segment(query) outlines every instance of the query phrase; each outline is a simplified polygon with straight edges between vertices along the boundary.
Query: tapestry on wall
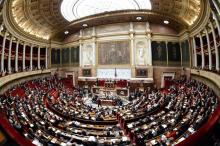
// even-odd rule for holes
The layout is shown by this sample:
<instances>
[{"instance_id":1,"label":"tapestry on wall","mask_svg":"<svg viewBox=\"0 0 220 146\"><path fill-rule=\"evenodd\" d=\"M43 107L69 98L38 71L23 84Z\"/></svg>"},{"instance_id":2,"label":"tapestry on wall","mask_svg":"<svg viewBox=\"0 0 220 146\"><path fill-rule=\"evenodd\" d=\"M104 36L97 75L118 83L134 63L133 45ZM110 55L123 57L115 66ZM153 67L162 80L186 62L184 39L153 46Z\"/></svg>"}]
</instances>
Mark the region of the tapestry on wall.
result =
<instances>
[{"instance_id":1,"label":"tapestry on wall","mask_svg":"<svg viewBox=\"0 0 220 146\"><path fill-rule=\"evenodd\" d=\"M188 40L186 40L181 43L182 53L182 65L185 67L189 67L190 65L190 55L189 48L189 44Z\"/></svg>"},{"instance_id":2,"label":"tapestry on wall","mask_svg":"<svg viewBox=\"0 0 220 146\"><path fill-rule=\"evenodd\" d=\"M59 65L60 63L60 49L52 49L51 52L51 64L54 65Z\"/></svg>"},{"instance_id":3,"label":"tapestry on wall","mask_svg":"<svg viewBox=\"0 0 220 146\"><path fill-rule=\"evenodd\" d=\"M116 41L114 42L102 42L98 44L98 64L101 65L119 65L130 64L130 48L129 41Z\"/></svg>"},{"instance_id":4,"label":"tapestry on wall","mask_svg":"<svg viewBox=\"0 0 220 146\"><path fill-rule=\"evenodd\" d=\"M71 62L74 66L78 66L79 64L79 46L78 46L74 48L71 48Z\"/></svg>"},{"instance_id":5,"label":"tapestry on wall","mask_svg":"<svg viewBox=\"0 0 220 146\"><path fill-rule=\"evenodd\" d=\"M181 66L181 59L180 46L179 42L169 42L167 43L168 51L168 65L171 66Z\"/></svg>"},{"instance_id":6,"label":"tapestry on wall","mask_svg":"<svg viewBox=\"0 0 220 146\"><path fill-rule=\"evenodd\" d=\"M152 41L152 59L153 65L158 66L163 66L167 65L167 57L166 44L167 43L163 42Z\"/></svg>"},{"instance_id":7,"label":"tapestry on wall","mask_svg":"<svg viewBox=\"0 0 220 146\"><path fill-rule=\"evenodd\" d=\"M69 48L64 48L66 49L62 49L62 64L65 65L69 65L69 63L70 59L69 61L70 57L69 55L70 51Z\"/></svg>"}]
</instances>

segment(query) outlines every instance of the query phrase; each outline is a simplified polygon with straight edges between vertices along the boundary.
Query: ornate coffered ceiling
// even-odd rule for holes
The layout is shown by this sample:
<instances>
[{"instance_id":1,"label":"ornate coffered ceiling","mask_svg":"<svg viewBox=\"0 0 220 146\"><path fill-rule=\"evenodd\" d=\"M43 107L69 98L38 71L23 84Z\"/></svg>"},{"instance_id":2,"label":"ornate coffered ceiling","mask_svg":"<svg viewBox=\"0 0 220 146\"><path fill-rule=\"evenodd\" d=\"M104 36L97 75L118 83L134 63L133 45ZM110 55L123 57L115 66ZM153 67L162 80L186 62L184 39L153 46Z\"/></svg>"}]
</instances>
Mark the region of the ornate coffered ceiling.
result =
<instances>
[{"instance_id":1,"label":"ornate coffered ceiling","mask_svg":"<svg viewBox=\"0 0 220 146\"><path fill-rule=\"evenodd\" d=\"M64 30L67 29L71 30L71 33L75 32L82 28L82 24L86 23L90 26L93 26L105 24L122 22L135 21L137 16L141 16L143 19L140 21L148 21L154 23L159 23L163 24L163 20L170 20L170 26L178 32L180 32L192 26L199 19L204 8L204 0L151 0L152 10L125 10L113 12L105 12L101 14L97 14L80 18L69 23L62 15L60 9L62 0L7 0L6 2L8 17L10 18L10 22L15 26L18 26L19 30L28 35L32 35L34 37L44 39L52 39L58 35L62 35ZM59 38L64 38L61 36L59 36ZM90 1L96 1L92 0Z\"/></svg>"}]
</instances>

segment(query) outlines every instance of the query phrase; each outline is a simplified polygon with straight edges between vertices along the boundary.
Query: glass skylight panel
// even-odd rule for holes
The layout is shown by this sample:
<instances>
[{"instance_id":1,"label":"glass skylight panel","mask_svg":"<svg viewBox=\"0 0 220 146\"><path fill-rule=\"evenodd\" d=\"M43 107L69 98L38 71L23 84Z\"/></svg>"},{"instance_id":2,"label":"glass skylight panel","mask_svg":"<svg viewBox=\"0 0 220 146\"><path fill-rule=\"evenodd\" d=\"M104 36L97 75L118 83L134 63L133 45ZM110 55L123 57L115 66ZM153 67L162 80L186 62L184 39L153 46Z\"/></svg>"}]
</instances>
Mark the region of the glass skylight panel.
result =
<instances>
[{"instance_id":1,"label":"glass skylight panel","mask_svg":"<svg viewBox=\"0 0 220 146\"><path fill-rule=\"evenodd\" d=\"M71 21L82 18L88 16L105 12L109 12L123 10L139 10L143 9L147 10L151 10L151 4L150 0L63 0L62 4L61 5L61 12L63 16L66 20Z\"/></svg>"}]
</instances>

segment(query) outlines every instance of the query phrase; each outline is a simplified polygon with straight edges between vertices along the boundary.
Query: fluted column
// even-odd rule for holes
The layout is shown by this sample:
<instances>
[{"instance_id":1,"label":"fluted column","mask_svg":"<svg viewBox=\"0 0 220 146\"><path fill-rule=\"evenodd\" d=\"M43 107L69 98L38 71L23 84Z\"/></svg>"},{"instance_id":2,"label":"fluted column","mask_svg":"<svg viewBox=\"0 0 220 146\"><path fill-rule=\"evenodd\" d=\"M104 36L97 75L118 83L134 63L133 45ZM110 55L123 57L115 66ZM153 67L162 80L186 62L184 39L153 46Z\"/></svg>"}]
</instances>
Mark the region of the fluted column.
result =
<instances>
[{"instance_id":1,"label":"fluted column","mask_svg":"<svg viewBox=\"0 0 220 146\"><path fill-rule=\"evenodd\" d=\"M197 62L197 53L196 46L195 35L193 38L193 43L194 57L194 67L197 67L198 63Z\"/></svg>"},{"instance_id":2,"label":"fluted column","mask_svg":"<svg viewBox=\"0 0 220 146\"><path fill-rule=\"evenodd\" d=\"M3 22L0 26L0 34L4 29L4 24Z\"/></svg>"},{"instance_id":3,"label":"fluted column","mask_svg":"<svg viewBox=\"0 0 220 146\"><path fill-rule=\"evenodd\" d=\"M82 46L83 48L82 40L81 40L83 35L82 32L82 30L80 30L80 34L79 39L80 37L79 43L80 47L79 45L79 52L80 56L79 65L80 67L84 66L81 64L83 63L82 60Z\"/></svg>"},{"instance_id":4,"label":"fluted column","mask_svg":"<svg viewBox=\"0 0 220 146\"><path fill-rule=\"evenodd\" d=\"M93 50L93 57L92 55L93 61L92 59L93 62L92 63L94 67L96 64L96 30L94 26L92 29L92 38L93 42L92 40L93 44L92 42L93 48L92 46Z\"/></svg>"},{"instance_id":5,"label":"fluted column","mask_svg":"<svg viewBox=\"0 0 220 146\"><path fill-rule=\"evenodd\" d=\"M209 70L213 69L212 68L212 57L210 44L210 40L208 32L206 28L205 29L206 36L208 47L209 61Z\"/></svg>"},{"instance_id":6,"label":"fluted column","mask_svg":"<svg viewBox=\"0 0 220 146\"><path fill-rule=\"evenodd\" d=\"M149 49L148 47L149 51L149 62L150 60L149 65L152 66L152 48L151 43L151 39L150 37L148 41Z\"/></svg>"},{"instance_id":7,"label":"fluted column","mask_svg":"<svg viewBox=\"0 0 220 146\"><path fill-rule=\"evenodd\" d=\"M202 36L203 35L199 34L200 42L201 51L202 61L202 68L203 70L205 66L205 62L204 51L204 46L202 38Z\"/></svg>"},{"instance_id":8,"label":"fluted column","mask_svg":"<svg viewBox=\"0 0 220 146\"><path fill-rule=\"evenodd\" d=\"M218 19L215 13L212 11L213 17L215 21L218 31L218 35L220 36L220 24Z\"/></svg>"},{"instance_id":9,"label":"fluted column","mask_svg":"<svg viewBox=\"0 0 220 146\"><path fill-rule=\"evenodd\" d=\"M48 66L48 47L46 47L45 56L45 67L47 70Z\"/></svg>"},{"instance_id":10,"label":"fluted column","mask_svg":"<svg viewBox=\"0 0 220 146\"><path fill-rule=\"evenodd\" d=\"M26 44L24 42L23 47L23 60L21 61L23 61L22 65L23 67L23 71L25 71L26 65L25 64L26 56L25 52L26 54Z\"/></svg>"},{"instance_id":11,"label":"fluted column","mask_svg":"<svg viewBox=\"0 0 220 146\"><path fill-rule=\"evenodd\" d=\"M1 71L4 71L4 59L5 51L5 47L7 36L7 30L4 35L2 47L1 61Z\"/></svg>"},{"instance_id":12,"label":"fluted column","mask_svg":"<svg viewBox=\"0 0 220 146\"><path fill-rule=\"evenodd\" d=\"M18 51L19 45L19 41L18 39L16 43L16 47L15 60L15 72L18 72Z\"/></svg>"},{"instance_id":13,"label":"fluted column","mask_svg":"<svg viewBox=\"0 0 220 146\"><path fill-rule=\"evenodd\" d=\"M81 41L80 39L80 44L79 48L80 58L79 63L81 68L83 66L82 63L83 63L82 60L82 49L83 45Z\"/></svg>"},{"instance_id":14,"label":"fluted column","mask_svg":"<svg viewBox=\"0 0 220 146\"><path fill-rule=\"evenodd\" d=\"M130 22L130 27L129 31L130 35L130 43L131 41L130 46L131 44L132 59L131 58L132 62L132 67L134 65L135 67L136 63L136 56L135 58L136 54L135 56L136 52L135 54L136 51L134 47L134 33L133 24L134 23Z\"/></svg>"},{"instance_id":15,"label":"fluted column","mask_svg":"<svg viewBox=\"0 0 220 146\"><path fill-rule=\"evenodd\" d=\"M40 53L41 49L39 45L38 50L38 69L42 68L40 66L40 58L41 60Z\"/></svg>"},{"instance_id":16,"label":"fluted column","mask_svg":"<svg viewBox=\"0 0 220 146\"><path fill-rule=\"evenodd\" d=\"M167 67L169 64L169 55L168 46L168 42L166 40L165 44L166 42L166 47L167 57L166 55L167 59L166 61L167 65L166 63Z\"/></svg>"},{"instance_id":17,"label":"fluted column","mask_svg":"<svg viewBox=\"0 0 220 146\"><path fill-rule=\"evenodd\" d=\"M146 28L145 32L146 30L146 34L148 41L147 39L148 50L147 48L148 52L147 50L148 54L147 61L147 65L152 66L152 55L151 40L151 36L150 23L148 22L146 22Z\"/></svg>"},{"instance_id":18,"label":"fluted column","mask_svg":"<svg viewBox=\"0 0 220 146\"><path fill-rule=\"evenodd\" d=\"M220 16L220 9L216 1L217 0L212 0L213 3L215 8L216 8L217 11Z\"/></svg>"},{"instance_id":19,"label":"fluted column","mask_svg":"<svg viewBox=\"0 0 220 146\"><path fill-rule=\"evenodd\" d=\"M33 68L33 45L31 45L30 54L30 69L32 72Z\"/></svg>"},{"instance_id":20,"label":"fluted column","mask_svg":"<svg viewBox=\"0 0 220 146\"><path fill-rule=\"evenodd\" d=\"M216 60L215 58L216 64L216 70L219 71L219 56L217 44L216 40L216 36L214 28L212 23L210 23L211 28L213 37L214 45Z\"/></svg>"},{"instance_id":21,"label":"fluted column","mask_svg":"<svg viewBox=\"0 0 220 146\"><path fill-rule=\"evenodd\" d=\"M11 72L11 54L12 46L13 36L11 36L9 45L9 49L8 60L8 71L10 75Z\"/></svg>"}]
</instances>

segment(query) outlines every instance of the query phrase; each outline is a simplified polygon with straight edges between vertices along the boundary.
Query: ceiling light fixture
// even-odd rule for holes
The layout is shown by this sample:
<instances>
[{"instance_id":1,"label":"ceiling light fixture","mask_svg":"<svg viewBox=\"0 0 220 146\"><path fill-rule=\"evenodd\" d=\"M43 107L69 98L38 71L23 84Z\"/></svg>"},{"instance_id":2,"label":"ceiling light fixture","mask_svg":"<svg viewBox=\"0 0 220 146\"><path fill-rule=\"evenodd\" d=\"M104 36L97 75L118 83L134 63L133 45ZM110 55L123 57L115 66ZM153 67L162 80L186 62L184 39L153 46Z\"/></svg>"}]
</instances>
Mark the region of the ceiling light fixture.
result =
<instances>
[{"instance_id":1,"label":"ceiling light fixture","mask_svg":"<svg viewBox=\"0 0 220 146\"><path fill-rule=\"evenodd\" d=\"M88 26L88 24L84 24L81 26L86 27Z\"/></svg>"},{"instance_id":2,"label":"ceiling light fixture","mask_svg":"<svg viewBox=\"0 0 220 146\"><path fill-rule=\"evenodd\" d=\"M169 24L169 21L168 20L164 20L164 24Z\"/></svg>"},{"instance_id":3,"label":"ceiling light fixture","mask_svg":"<svg viewBox=\"0 0 220 146\"><path fill-rule=\"evenodd\" d=\"M65 35L69 34L69 31L65 31L64 33Z\"/></svg>"},{"instance_id":4,"label":"ceiling light fixture","mask_svg":"<svg viewBox=\"0 0 220 146\"><path fill-rule=\"evenodd\" d=\"M142 17L138 16L137 18L136 16L136 20L142 20Z\"/></svg>"}]
</instances>

